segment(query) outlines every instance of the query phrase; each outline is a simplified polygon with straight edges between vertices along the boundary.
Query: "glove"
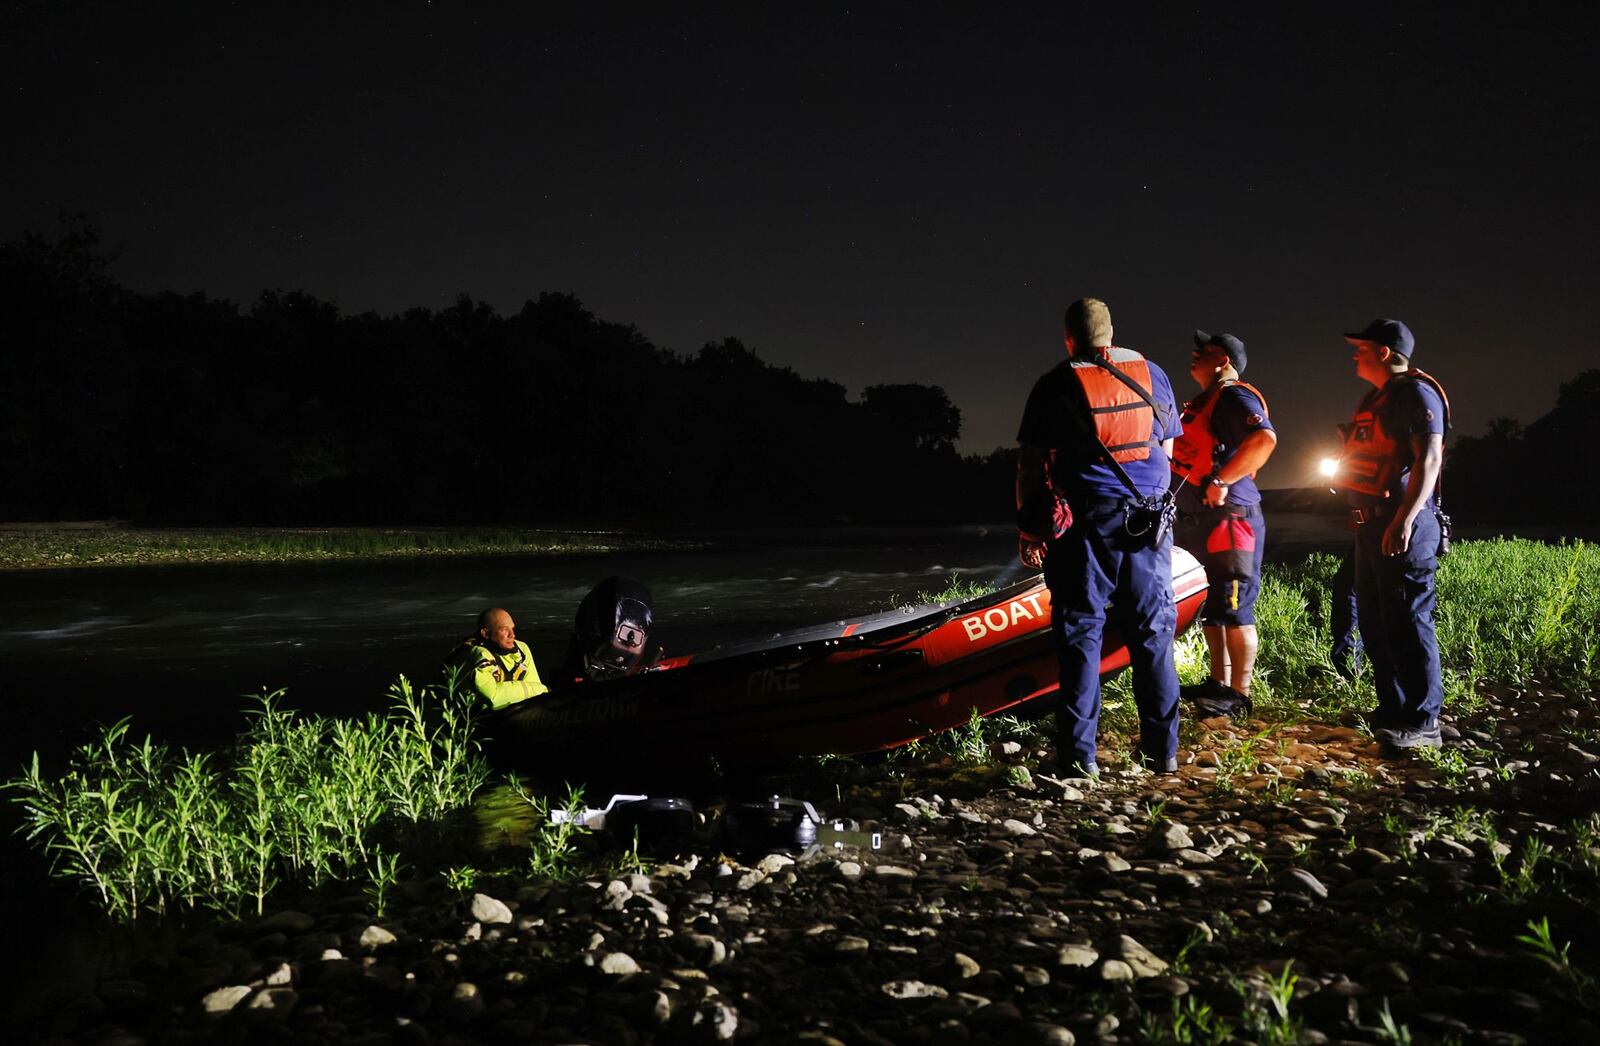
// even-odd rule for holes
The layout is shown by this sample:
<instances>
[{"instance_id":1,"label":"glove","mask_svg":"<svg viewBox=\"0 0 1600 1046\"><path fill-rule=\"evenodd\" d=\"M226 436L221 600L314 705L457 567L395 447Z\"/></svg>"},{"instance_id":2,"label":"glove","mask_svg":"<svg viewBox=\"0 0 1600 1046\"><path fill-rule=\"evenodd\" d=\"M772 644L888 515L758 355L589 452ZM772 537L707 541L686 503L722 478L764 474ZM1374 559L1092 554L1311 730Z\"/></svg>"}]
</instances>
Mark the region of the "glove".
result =
<instances>
[{"instance_id":1,"label":"glove","mask_svg":"<svg viewBox=\"0 0 1600 1046\"><path fill-rule=\"evenodd\" d=\"M1035 570L1042 569L1047 547L1045 542L1034 538L1024 532L1019 532L1018 543L1018 550L1020 561L1025 567Z\"/></svg>"}]
</instances>

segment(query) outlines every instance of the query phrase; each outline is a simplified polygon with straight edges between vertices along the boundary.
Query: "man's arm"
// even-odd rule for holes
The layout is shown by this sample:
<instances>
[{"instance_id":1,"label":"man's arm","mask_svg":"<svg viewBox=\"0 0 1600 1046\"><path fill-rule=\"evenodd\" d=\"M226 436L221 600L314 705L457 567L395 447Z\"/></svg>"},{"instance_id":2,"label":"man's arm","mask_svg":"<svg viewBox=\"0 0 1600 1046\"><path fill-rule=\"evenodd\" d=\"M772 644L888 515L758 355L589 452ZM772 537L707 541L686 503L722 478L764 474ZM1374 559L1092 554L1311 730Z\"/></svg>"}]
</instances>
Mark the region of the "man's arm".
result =
<instances>
[{"instance_id":1,"label":"man's arm","mask_svg":"<svg viewBox=\"0 0 1600 1046\"><path fill-rule=\"evenodd\" d=\"M548 692L548 688L543 684L530 656L525 662L526 673L519 679L500 680L496 678L496 663L487 656L482 656L475 665L473 678L475 690L496 710Z\"/></svg>"},{"instance_id":2,"label":"man's arm","mask_svg":"<svg viewBox=\"0 0 1600 1046\"><path fill-rule=\"evenodd\" d=\"M1400 555L1408 551L1412 527L1417 517L1426 505L1435 488L1442 466L1443 435L1438 433L1416 433L1411 438L1413 463L1400 504L1383 537L1382 548L1385 555Z\"/></svg>"},{"instance_id":3,"label":"man's arm","mask_svg":"<svg viewBox=\"0 0 1600 1046\"><path fill-rule=\"evenodd\" d=\"M1049 453L1044 449L1027 444L1020 444L1015 489L1016 506L1020 515L1025 503L1048 495L1045 464ZM1029 569L1041 569L1047 549L1045 539L1048 534L1031 534L1019 528L1018 551L1020 561Z\"/></svg>"},{"instance_id":4,"label":"man's arm","mask_svg":"<svg viewBox=\"0 0 1600 1046\"><path fill-rule=\"evenodd\" d=\"M1048 451L1039 447L1023 444L1019 448L1015 490L1015 498L1016 508L1020 510L1028 499L1044 489L1045 483L1045 463Z\"/></svg>"},{"instance_id":5,"label":"man's arm","mask_svg":"<svg viewBox=\"0 0 1600 1046\"><path fill-rule=\"evenodd\" d=\"M1216 475L1222 486L1206 483L1202 498L1206 504L1215 507L1225 504L1227 488L1242 478L1256 472L1268 459L1275 449L1277 438L1272 429L1256 429L1240 442L1238 449L1228 461L1216 471Z\"/></svg>"}]
</instances>

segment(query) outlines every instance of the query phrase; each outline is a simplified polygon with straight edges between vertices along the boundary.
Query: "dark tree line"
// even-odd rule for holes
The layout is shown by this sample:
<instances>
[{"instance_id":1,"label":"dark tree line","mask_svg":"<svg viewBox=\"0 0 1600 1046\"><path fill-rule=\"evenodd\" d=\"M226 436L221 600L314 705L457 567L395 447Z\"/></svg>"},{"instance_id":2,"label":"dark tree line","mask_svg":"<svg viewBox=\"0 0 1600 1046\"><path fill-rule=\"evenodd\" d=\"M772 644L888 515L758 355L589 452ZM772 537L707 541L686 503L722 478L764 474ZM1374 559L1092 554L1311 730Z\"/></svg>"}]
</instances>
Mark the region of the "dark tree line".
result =
<instances>
[{"instance_id":1,"label":"dark tree line","mask_svg":"<svg viewBox=\"0 0 1600 1046\"><path fill-rule=\"evenodd\" d=\"M74 219L55 240L32 233L0 247L0 519L120 518L169 524L512 523L704 523L729 526L846 521L915 524L1008 518L1013 456L1001 451L980 459L956 454L961 414L936 385L874 385L853 403L841 385L766 364L734 337L683 356L654 346L634 327L598 320L571 295L543 293L508 317L464 295L451 308L349 316L303 292L266 291L247 309L202 295L134 293L112 280L94 228Z\"/></svg>"},{"instance_id":2,"label":"dark tree line","mask_svg":"<svg viewBox=\"0 0 1600 1046\"><path fill-rule=\"evenodd\" d=\"M1600 457L1587 439L1600 416L1600 369L1585 370L1560 386L1555 408L1527 425L1505 416L1492 419L1483 435L1452 439L1447 447L1444 498L1451 511L1470 519L1499 522L1600 523Z\"/></svg>"}]
</instances>

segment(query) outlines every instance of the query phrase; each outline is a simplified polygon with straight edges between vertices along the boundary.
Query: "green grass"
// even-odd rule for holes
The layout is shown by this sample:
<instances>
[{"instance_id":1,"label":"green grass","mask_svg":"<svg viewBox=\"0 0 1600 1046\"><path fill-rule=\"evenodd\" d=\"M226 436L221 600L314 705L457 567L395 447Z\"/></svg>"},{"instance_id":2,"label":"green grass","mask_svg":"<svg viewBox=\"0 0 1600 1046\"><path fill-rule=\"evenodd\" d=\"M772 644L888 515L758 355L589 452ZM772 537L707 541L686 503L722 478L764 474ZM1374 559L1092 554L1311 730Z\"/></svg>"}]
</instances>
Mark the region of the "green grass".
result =
<instances>
[{"instance_id":1,"label":"green grass","mask_svg":"<svg viewBox=\"0 0 1600 1046\"><path fill-rule=\"evenodd\" d=\"M916 591L908 601L902 600L898 593L891 594L887 601L887 609L909 608L955 601L965 601L989 594L997 590L994 585L979 581L963 580L959 571L951 573L944 587L937 591Z\"/></svg>"},{"instance_id":2,"label":"green grass","mask_svg":"<svg viewBox=\"0 0 1600 1046\"><path fill-rule=\"evenodd\" d=\"M511 528L434 529L430 528L265 528L191 529L0 527L0 569L17 569L195 563L309 562L337 560L482 555L581 554L697 547L690 543L616 532Z\"/></svg>"},{"instance_id":3,"label":"green grass","mask_svg":"<svg viewBox=\"0 0 1600 1046\"><path fill-rule=\"evenodd\" d=\"M1477 684L1488 681L1524 687L1539 679L1581 693L1600 686L1600 586L1582 582L1600 575L1600 546L1579 541L1551 545L1522 539L1461 542L1440 562L1436 619L1448 706L1465 711L1475 706ZM1339 559L1319 553L1296 565L1268 565L1256 611L1261 645L1252 697L1262 717L1291 720L1306 714L1327 718L1348 707L1369 707L1373 699L1369 675L1352 684L1333 675L1330 660L1330 586Z\"/></svg>"},{"instance_id":4,"label":"green grass","mask_svg":"<svg viewBox=\"0 0 1600 1046\"><path fill-rule=\"evenodd\" d=\"M472 699L451 680L417 693L403 677L392 686L390 711L353 720L298 718L279 707L280 693L262 696L250 729L221 757L172 750L147 738L133 743L126 719L103 729L96 740L77 749L61 776L43 774L36 754L24 775L3 784L24 810L24 833L51 857L54 876L80 883L110 917L125 921L181 909L261 912L272 890L288 882L313 887L334 879L366 880L376 908L382 910L401 869L399 850L415 844L422 828L470 801L489 774L472 735Z\"/></svg>"}]
</instances>

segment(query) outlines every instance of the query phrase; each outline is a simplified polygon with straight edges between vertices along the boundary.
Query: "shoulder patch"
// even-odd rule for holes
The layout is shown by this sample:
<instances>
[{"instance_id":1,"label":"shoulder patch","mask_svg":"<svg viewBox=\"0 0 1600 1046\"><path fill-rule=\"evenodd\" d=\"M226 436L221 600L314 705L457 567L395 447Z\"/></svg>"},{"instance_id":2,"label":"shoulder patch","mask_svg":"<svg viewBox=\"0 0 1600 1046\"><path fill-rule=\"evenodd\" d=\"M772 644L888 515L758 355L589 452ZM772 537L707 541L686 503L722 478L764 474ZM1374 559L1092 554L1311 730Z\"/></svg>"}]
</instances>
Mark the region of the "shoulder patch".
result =
<instances>
[{"instance_id":1,"label":"shoulder patch","mask_svg":"<svg viewBox=\"0 0 1600 1046\"><path fill-rule=\"evenodd\" d=\"M1246 425L1250 427L1259 427L1264 420L1263 414L1253 413L1246 418Z\"/></svg>"}]
</instances>

